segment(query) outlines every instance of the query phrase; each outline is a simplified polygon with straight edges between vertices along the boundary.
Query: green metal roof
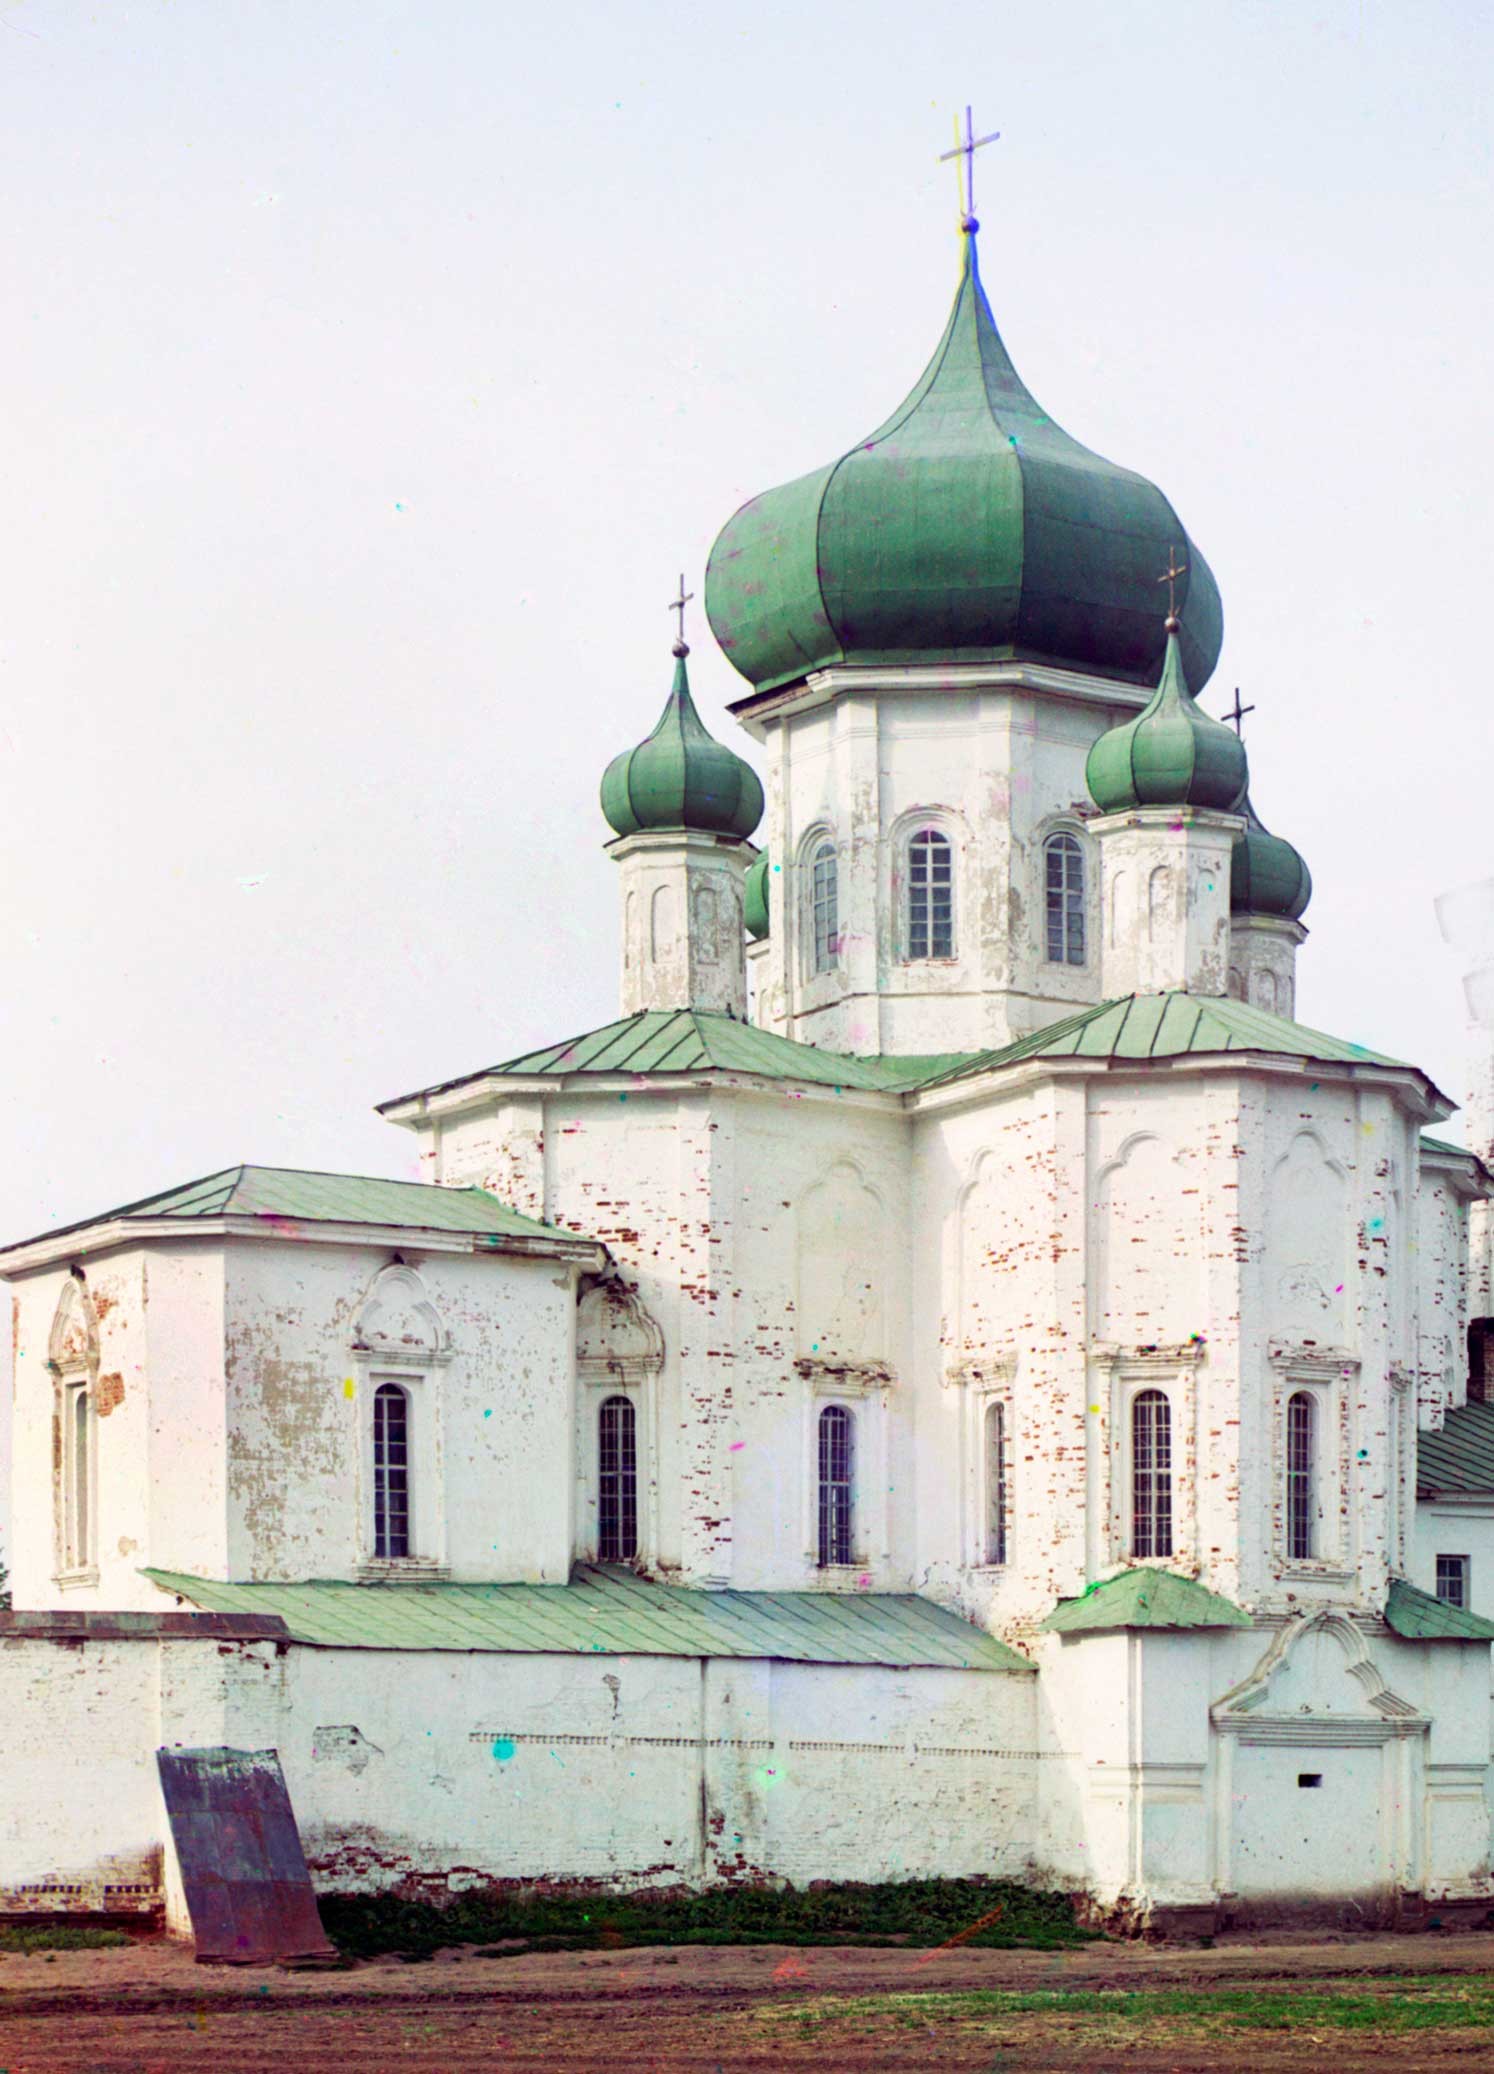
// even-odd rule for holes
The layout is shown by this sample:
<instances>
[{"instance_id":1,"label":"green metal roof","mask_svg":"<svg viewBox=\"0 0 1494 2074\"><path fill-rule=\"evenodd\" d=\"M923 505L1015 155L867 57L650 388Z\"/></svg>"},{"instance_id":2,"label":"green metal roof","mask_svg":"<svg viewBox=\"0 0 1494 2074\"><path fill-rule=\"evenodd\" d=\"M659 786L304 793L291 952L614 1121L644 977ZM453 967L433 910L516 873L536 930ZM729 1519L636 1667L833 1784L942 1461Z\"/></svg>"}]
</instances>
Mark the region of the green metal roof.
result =
<instances>
[{"instance_id":1,"label":"green metal roof","mask_svg":"<svg viewBox=\"0 0 1494 2074\"><path fill-rule=\"evenodd\" d=\"M484 1236L586 1243L577 1236L524 1216L478 1187L449 1188L426 1183L241 1165L11 1245L0 1254L95 1226L122 1221L199 1220L231 1216L300 1223L325 1222L418 1229Z\"/></svg>"},{"instance_id":2,"label":"green metal roof","mask_svg":"<svg viewBox=\"0 0 1494 2074\"><path fill-rule=\"evenodd\" d=\"M1417 1492L1420 1499L1444 1493L1494 1492L1494 1404L1470 1402L1448 1411L1440 1431L1421 1430L1417 1435Z\"/></svg>"},{"instance_id":3,"label":"green metal roof","mask_svg":"<svg viewBox=\"0 0 1494 2074\"><path fill-rule=\"evenodd\" d=\"M1183 1629L1251 1626L1250 1618L1241 1608L1192 1579L1164 1570L1138 1566L1091 1585L1081 1597L1061 1601L1041 1624L1046 1631L1065 1634L1125 1629Z\"/></svg>"},{"instance_id":4,"label":"green metal roof","mask_svg":"<svg viewBox=\"0 0 1494 2074\"><path fill-rule=\"evenodd\" d=\"M763 815L764 793L756 773L739 755L709 735L692 701L686 668L684 643L677 646L674 684L657 723L645 741L615 757L604 772L600 796L603 813L619 838L644 830L696 830L742 840L751 835Z\"/></svg>"},{"instance_id":5,"label":"green metal roof","mask_svg":"<svg viewBox=\"0 0 1494 2074\"><path fill-rule=\"evenodd\" d=\"M775 1658L788 1661L963 1668L984 1671L1031 1671L1035 1666L989 1634L920 1596L865 1593L719 1591L655 1584L621 1568L579 1567L569 1585L486 1584L226 1583L151 1568L143 1572L159 1587L211 1612L278 1614L293 1639L316 1646L528 1653L586 1653Z\"/></svg>"},{"instance_id":6,"label":"green metal roof","mask_svg":"<svg viewBox=\"0 0 1494 2074\"><path fill-rule=\"evenodd\" d=\"M579 1036L419 1092L435 1094L490 1075L565 1076L580 1074L649 1074L722 1070L775 1079L870 1091L899 1091L962 1063L969 1054L865 1058L825 1050L780 1036L725 1015L693 1009L643 1011ZM384 1111L416 1096L405 1096L380 1106Z\"/></svg>"},{"instance_id":7,"label":"green metal roof","mask_svg":"<svg viewBox=\"0 0 1494 2074\"><path fill-rule=\"evenodd\" d=\"M1392 1578L1384 1618L1392 1631L1405 1639L1479 1641L1486 1643L1494 1639L1494 1623L1466 1609L1455 1607L1413 1586L1403 1579Z\"/></svg>"},{"instance_id":8,"label":"green metal roof","mask_svg":"<svg viewBox=\"0 0 1494 2074\"><path fill-rule=\"evenodd\" d=\"M936 1086L1042 1056L1131 1061L1246 1050L1281 1055L1306 1061L1401 1066L1405 1063L1233 999L1172 992L1126 997L1086 1009L1000 1049L981 1054L920 1084L925 1087Z\"/></svg>"},{"instance_id":9,"label":"green metal roof","mask_svg":"<svg viewBox=\"0 0 1494 2074\"><path fill-rule=\"evenodd\" d=\"M1423 1133L1420 1138L1420 1145L1423 1152L1435 1155L1447 1156L1476 1161L1477 1156L1467 1148Z\"/></svg>"},{"instance_id":10,"label":"green metal roof","mask_svg":"<svg viewBox=\"0 0 1494 2074\"><path fill-rule=\"evenodd\" d=\"M751 500L725 525L710 555L705 608L727 658L762 692L832 663L1028 659L1153 686L1165 651L1156 582L1172 549L1188 567L1180 587L1184 658L1191 683L1201 689L1218 659L1223 615L1213 575L1165 496L1142 476L1096 456L1060 429L1028 393L1006 352L980 279L974 234L967 234L956 301L933 359L914 389L886 422L824 467Z\"/></svg>"},{"instance_id":11,"label":"green metal roof","mask_svg":"<svg viewBox=\"0 0 1494 2074\"><path fill-rule=\"evenodd\" d=\"M1188 807L1220 811L1236 810L1246 788L1249 770L1242 740L1229 726L1205 713L1193 699L1183 668L1176 620L1168 618L1164 664L1153 696L1141 713L1099 736L1089 749L1085 777L1091 796L1104 813L1142 806Z\"/></svg>"},{"instance_id":12,"label":"green metal roof","mask_svg":"<svg viewBox=\"0 0 1494 2074\"><path fill-rule=\"evenodd\" d=\"M1248 793L1240 810L1248 823L1243 837L1234 845L1231 857L1231 912L1299 919L1312 898L1312 880L1305 860L1291 843L1267 830L1259 819Z\"/></svg>"}]
</instances>

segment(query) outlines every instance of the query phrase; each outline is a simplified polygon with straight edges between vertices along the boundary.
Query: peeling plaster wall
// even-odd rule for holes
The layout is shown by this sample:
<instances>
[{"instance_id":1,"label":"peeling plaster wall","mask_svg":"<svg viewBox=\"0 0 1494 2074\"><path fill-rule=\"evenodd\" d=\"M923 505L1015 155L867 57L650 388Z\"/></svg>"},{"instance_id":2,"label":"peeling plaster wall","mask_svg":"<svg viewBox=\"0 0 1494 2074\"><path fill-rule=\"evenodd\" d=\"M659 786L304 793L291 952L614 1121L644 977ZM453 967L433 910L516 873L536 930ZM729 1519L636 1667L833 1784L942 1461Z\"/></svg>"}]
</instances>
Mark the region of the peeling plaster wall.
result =
<instances>
[{"instance_id":1,"label":"peeling plaster wall","mask_svg":"<svg viewBox=\"0 0 1494 2074\"><path fill-rule=\"evenodd\" d=\"M767 845L773 861L771 935L754 1011L759 1024L825 1046L866 1054L977 1050L1005 1042L1100 997L1097 860L1082 821L1092 810L1084 780L1084 764L1093 739L1134 707L1108 707L1090 696L1055 697L999 686L1000 673L959 672L957 686L937 673L898 672L895 690L881 671L835 671L836 701L770 724ZM904 963L900 913L904 842L925 819L944 829L956 847L956 958ZM1081 967L1048 963L1046 955L1043 840L1059 829L1080 839L1088 868L1087 962ZM824 836L835 842L838 857L841 951L835 972L815 976L809 969L805 858Z\"/></svg>"},{"instance_id":2,"label":"peeling plaster wall","mask_svg":"<svg viewBox=\"0 0 1494 2074\"><path fill-rule=\"evenodd\" d=\"M371 1449L368 1398L382 1378L404 1386L412 1399L412 1555L448 1568L457 1579L563 1582L568 1574L571 1536L569 1467L574 1346L574 1277L560 1264L497 1253L408 1255L450 1342L449 1359L400 1365L376 1352L357 1357L352 1344L360 1307L390 1255L387 1248L255 1242L233 1246L228 1255L227 1303L229 1568L232 1576L265 1579L352 1575L371 1554Z\"/></svg>"},{"instance_id":3,"label":"peeling plaster wall","mask_svg":"<svg viewBox=\"0 0 1494 2074\"><path fill-rule=\"evenodd\" d=\"M1416 1405L1418 1425L1434 1430L1441 1428L1447 1410L1466 1402L1468 1373L1467 1337L1469 1312L1470 1206L1450 1175L1433 1167L1422 1165L1415 1198Z\"/></svg>"}]
</instances>

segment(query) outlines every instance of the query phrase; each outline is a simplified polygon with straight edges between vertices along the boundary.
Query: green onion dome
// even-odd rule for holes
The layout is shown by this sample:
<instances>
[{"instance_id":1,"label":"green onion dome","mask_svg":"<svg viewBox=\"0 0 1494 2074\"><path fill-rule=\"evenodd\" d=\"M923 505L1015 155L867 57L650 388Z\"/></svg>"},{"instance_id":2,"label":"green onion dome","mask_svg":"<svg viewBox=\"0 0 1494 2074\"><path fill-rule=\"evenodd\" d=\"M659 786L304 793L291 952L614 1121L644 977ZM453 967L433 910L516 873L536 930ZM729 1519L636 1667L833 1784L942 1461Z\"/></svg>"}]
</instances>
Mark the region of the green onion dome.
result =
<instances>
[{"instance_id":1,"label":"green onion dome","mask_svg":"<svg viewBox=\"0 0 1494 2074\"><path fill-rule=\"evenodd\" d=\"M1231 862L1231 911L1238 914L1253 914L1299 920L1311 898L1312 882L1306 862L1291 843L1269 832L1260 821L1247 794L1241 810L1247 821L1246 833L1235 845Z\"/></svg>"},{"instance_id":2,"label":"green onion dome","mask_svg":"<svg viewBox=\"0 0 1494 2074\"><path fill-rule=\"evenodd\" d=\"M746 873L744 885L744 921L748 934L755 940L766 938L770 932L769 853L764 849Z\"/></svg>"},{"instance_id":3,"label":"green onion dome","mask_svg":"<svg viewBox=\"0 0 1494 2074\"><path fill-rule=\"evenodd\" d=\"M1229 812L1239 807L1248 783L1248 767L1243 742L1228 726L1204 713L1191 696L1184 669L1177 618L1170 616L1165 622L1166 646L1161 676L1152 698L1139 715L1101 735L1089 749L1085 778L1092 797L1103 813L1139 806L1195 807Z\"/></svg>"},{"instance_id":4,"label":"green onion dome","mask_svg":"<svg viewBox=\"0 0 1494 2074\"><path fill-rule=\"evenodd\" d=\"M750 837L765 809L762 786L752 767L708 733L693 704L686 669L687 645L677 642L674 683L657 725L644 742L612 759L600 784L602 813L620 838L644 830L691 830L740 839Z\"/></svg>"},{"instance_id":5,"label":"green onion dome","mask_svg":"<svg viewBox=\"0 0 1494 2074\"><path fill-rule=\"evenodd\" d=\"M823 468L751 500L728 521L711 552L704 595L710 624L731 663L761 692L792 683L829 664L1030 661L1150 686L1163 660L1156 579L1174 550L1188 566L1178 590L1183 657L1191 682L1201 689L1217 663L1223 614L1215 580L1166 496L1143 477L1096 456L1056 426L1027 391L1006 352L980 279L973 228L967 232L961 280L945 334L918 385L880 428Z\"/></svg>"}]
</instances>

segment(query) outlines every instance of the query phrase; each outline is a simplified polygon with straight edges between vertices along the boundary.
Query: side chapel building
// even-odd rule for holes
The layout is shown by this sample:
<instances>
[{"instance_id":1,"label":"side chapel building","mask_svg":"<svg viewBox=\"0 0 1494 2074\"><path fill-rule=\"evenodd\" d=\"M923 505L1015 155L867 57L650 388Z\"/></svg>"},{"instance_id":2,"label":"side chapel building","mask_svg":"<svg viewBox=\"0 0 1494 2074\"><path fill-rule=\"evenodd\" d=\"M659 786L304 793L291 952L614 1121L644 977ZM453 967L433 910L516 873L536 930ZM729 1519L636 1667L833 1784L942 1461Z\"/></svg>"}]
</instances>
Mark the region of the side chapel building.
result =
<instances>
[{"instance_id":1,"label":"side chapel building","mask_svg":"<svg viewBox=\"0 0 1494 2074\"><path fill-rule=\"evenodd\" d=\"M683 638L659 723L602 780L623 915L620 1016L602 1028L383 1103L425 1162L420 1184L238 1166L0 1254L15 1295L13 1602L0 1653L8 1805L0 1821L0 1908L180 1906L153 1760L161 1744L277 1748L319 1883L443 1890L498 1877L661 1883L999 1873L1073 1888L1107 1921L1204 1926L1309 1908L1407 1921L1489 1909L1494 1409L1466 1355L1492 1312L1484 1162L1434 1135L1454 1106L1421 1070L1295 1020L1308 868L1256 813L1243 742L1197 704L1222 644L1217 584L1164 493L1071 440L1029 395L996 331L968 218L955 306L926 372L878 430L728 520L706 574L710 627L746 685L734 709L766 776L710 737L692 704Z\"/></svg>"}]
</instances>

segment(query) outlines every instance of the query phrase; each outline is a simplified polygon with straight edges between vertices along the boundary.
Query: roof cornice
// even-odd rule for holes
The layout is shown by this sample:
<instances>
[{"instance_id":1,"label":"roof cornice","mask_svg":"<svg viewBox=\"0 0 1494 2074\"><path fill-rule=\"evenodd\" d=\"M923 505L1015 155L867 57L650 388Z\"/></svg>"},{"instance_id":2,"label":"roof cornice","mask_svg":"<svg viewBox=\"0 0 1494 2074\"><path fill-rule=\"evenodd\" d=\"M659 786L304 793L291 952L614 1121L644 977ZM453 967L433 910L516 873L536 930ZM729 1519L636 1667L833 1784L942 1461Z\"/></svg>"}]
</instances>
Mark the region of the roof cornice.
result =
<instances>
[{"instance_id":1,"label":"roof cornice","mask_svg":"<svg viewBox=\"0 0 1494 2074\"><path fill-rule=\"evenodd\" d=\"M579 1265L588 1272L602 1272L610 1256L601 1241L577 1237L455 1232L432 1227L314 1221L257 1213L201 1217L116 1218L0 1251L0 1280L85 1257L168 1241L245 1240L267 1242L391 1247L410 1252L477 1255L493 1253L561 1260Z\"/></svg>"},{"instance_id":2,"label":"roof cornice","mask_svg":"<svg viewBox=\"0 0 1494 2074\"><path fill-rule=\"evenodd\" d=\"M967 695L979 691L1031 693L1045 697L1140 711L1154 694L1149 687L1031 662L1010 660L985 663L917 664L834 664L811 672L794 684L771 691L751 693L730 704L728 709L755 739L765 739L767 724L829 704L841 696Z\"/></svg>"}]
</instances>

